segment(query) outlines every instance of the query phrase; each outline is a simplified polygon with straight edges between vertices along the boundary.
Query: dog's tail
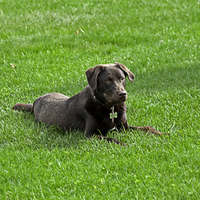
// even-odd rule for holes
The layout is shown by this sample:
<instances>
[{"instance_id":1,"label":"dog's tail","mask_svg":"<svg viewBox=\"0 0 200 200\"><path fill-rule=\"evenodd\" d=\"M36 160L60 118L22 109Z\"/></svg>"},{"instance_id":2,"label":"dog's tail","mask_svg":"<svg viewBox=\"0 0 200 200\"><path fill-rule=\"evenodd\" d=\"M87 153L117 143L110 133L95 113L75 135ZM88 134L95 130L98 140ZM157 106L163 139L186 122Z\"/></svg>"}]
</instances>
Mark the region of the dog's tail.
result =
<instances>
[{"instance_id":1,"label":"dog's tail","mask_svg":"<svg viewBox=\"0 0 200 200\"><path fill-rule=\"evenodd\" d=\"M24 104L18 103L11 108L14 110L26 112L31 112L32 114L33 110L33 104Z\"/></svg>"}]
</instances>

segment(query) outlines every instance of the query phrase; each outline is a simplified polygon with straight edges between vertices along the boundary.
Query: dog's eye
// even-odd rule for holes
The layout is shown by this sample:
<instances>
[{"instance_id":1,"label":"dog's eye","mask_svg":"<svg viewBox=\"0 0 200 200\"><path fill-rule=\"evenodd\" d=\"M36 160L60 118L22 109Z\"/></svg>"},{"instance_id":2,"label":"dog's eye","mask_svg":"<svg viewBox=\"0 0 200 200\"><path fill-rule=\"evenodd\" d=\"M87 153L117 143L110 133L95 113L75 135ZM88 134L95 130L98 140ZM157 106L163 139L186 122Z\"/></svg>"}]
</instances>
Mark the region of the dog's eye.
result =
<instances>
[{"instance_id":1,"label":"dog's eye","mask_svg":"<svg viewBox=\"0 0 200 200\"><path fill-rule=\"evenodd\" d=\"M111 76L110 78L109 76L108 81L112 81L113 80Z\"/></svg>"},{"instance_id":2,"label":"dog's eye","mask_svg":"<svg viewBox=\"0 0 200 200\"><path fill-rule=\"evenodd\" d=\"M120 79L120 81L123 81L125 78L121 76Z\"/></svg>"},{"instance_id":3,"label":"dog's eye","mask_svg":"<svg viewBox=\"0 0 200 200\"><path fill-rule=\"evenodd\" d=\"M119 80L122 81L125 79L123 76L119 75Z\"/></svg>"}]
</instances>

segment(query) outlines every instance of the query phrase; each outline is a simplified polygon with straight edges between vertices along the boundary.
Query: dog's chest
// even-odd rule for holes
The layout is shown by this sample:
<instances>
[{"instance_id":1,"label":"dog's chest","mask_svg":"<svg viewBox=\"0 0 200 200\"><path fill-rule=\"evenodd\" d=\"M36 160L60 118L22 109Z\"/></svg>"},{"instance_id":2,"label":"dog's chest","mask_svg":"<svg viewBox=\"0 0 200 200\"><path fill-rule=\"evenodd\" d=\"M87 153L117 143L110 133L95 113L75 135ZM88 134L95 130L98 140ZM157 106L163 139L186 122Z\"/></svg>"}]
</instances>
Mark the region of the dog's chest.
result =
<instances>
[{"instance_id":1,"label":"dog's chest","mask_svg":"<svg viewBox=\"0 0 200 200\"><path fill-rule=\"evenodd\" d=\"M102 123L100 123L100 127L98 128L103 129L107 131L108 131L115 128L116 126L114 119L112 119L110 118L110 114L108 114L102 121Z\"/></svg>"},{"instance_id":2,"label":"dog's chest","mask_svg":"<svg viewBox=\"0 0 200 200\"><path fill-rule=\"evenodd\" d=\"M100 113L102 114L94 117L96 117L97 125L97 129L101 131L101 133L106 133L111 130L115 130L118 125L121 124L122 118L122 114L120 110L114 110L110 109L112 110L107 110L102 113Z\"/></svg>"},{"instance_id":3,"label":"dog's chest","mask_svg":"<svg viewBox=\"0 0 200 200\"><path fill-rule=\"evenodd\" d=\"M113 129L119 126L119 123L121 126L123 115L123 114L125 111L124 107L125 108L124 104L117 105L112 108L109 109L105 107L98 104L91 103L86 105L85 108L87 112L93 120L93 123L95 120L95 124L93 124L93 127L96 126L96 130L100 131L103 135L103 133L107 133L108 131Z\"/></svg>"}]
</instances>

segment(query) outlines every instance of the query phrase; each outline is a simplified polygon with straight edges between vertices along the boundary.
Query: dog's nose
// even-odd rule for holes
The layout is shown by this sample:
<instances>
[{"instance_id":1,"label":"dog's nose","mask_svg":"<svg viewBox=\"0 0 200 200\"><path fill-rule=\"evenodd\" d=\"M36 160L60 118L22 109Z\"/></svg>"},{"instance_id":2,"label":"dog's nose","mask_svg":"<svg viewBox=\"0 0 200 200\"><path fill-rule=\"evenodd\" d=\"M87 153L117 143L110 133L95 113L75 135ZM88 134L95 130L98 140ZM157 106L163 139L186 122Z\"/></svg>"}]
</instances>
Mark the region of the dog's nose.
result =
<instances>
[{"instance_id":1,"label":"dog's nose","mask_svg":"<svg viewBox=\"0 0 200 200\"><path fill-rule=\"evenodd\" d=\"M121 91L118 93L120 97L125 97L127 95L126 91Z\"/></svg>"}]
</instances>

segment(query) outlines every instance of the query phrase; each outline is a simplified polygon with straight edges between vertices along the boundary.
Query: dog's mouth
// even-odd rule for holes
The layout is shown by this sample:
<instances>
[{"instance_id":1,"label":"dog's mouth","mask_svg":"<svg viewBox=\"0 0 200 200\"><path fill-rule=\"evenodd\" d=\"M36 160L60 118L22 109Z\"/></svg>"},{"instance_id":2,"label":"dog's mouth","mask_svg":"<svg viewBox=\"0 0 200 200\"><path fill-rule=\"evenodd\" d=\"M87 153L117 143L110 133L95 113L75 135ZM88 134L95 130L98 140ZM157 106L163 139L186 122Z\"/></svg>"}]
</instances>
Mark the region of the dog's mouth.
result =
<instances>
[{"instance_id":1,"label":"dog's mouth","mask_svg":"<svg viewBox=\"0 0 200 200\"><path fill-rule=\"evenodd\" d=\"M103 104L107 107L111 107L115 105L120 103L124 103L127 99L127 94L125 93L124 95L124 92L122 96L121 93L103 93L102 96L100 96L97 94L95 95L95 99L97 99L99 103L100 101L102 105Z\"/></svg>"},{"instance_id":2,"label":"dog's mouth","mask_svg":"<svg viewBox=\"0 0 200 200\"><path fill-rule=\"evenodd\" d=\"M127 99L127 94L126 96L115 98L111 99L113 98L106 98L106 95L105 97L108 105L109 105L113 106L119 103L122 103L126 101Z\"/></svg>"}]
</instances>

